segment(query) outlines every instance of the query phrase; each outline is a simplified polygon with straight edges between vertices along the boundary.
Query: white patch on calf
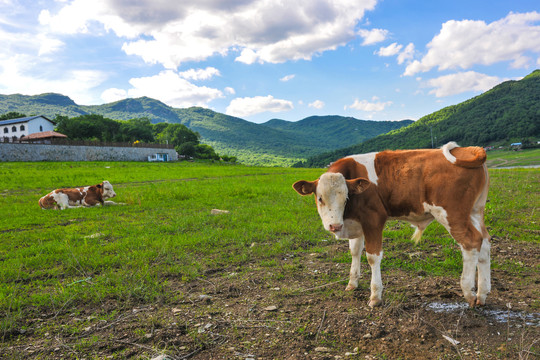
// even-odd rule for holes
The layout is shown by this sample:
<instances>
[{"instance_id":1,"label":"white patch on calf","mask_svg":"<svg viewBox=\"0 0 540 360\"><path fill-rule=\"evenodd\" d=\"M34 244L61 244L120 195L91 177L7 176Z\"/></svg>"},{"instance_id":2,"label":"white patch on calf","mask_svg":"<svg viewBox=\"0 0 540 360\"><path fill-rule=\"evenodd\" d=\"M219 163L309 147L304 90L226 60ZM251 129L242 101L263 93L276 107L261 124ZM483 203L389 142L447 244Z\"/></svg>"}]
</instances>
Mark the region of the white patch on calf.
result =
<instances>
[{"instance_id":1,"label":"white patch on calf","mask_svg":"<svg viewBox=\"0 0 540 360\"><path fill-rule=\"evenodd\" d=\"M378 177L378 176L375 169L374 163L377 152L373 152L373 153L354 155L348 156L348 158L352 158L353 159L357 162L365 166L366 169L368 173L368 180L373 183L377 185Z\"/></svg>"},{"instance_id":2,"label":"white patch on calf","mask_svg":"<svg viewBox=\"0 0 540 360\"><path fill-rule=\"evenodd\" d=\"M68 195L62 192L53 192L52 196L54 200L60 209L64 209L69 207L69 200Z\"/></svg>"},{"instance_id":3,"label":"white patch on calf","mask_svg":"<svg viewBox=\"0 0 540 360\"><path fill-rule=\"evenodd\" d=\"M112 198L116 196L116 194L113 189L113 187L110 183L109 181L103 181L103 194L102 196L104 200L107 199Z\"/></svg>"},{"instance_id":4,"label":"white patch on calf","mask_svg":"<svg viewBox=\"0 0 540 360\"><path fill-rule=\"evenodd\" d=\"M453 149L459 147L459 145L455 142L450 142L441 147L444 156L445 156L447 160L453 164L455 164L455 163L457 159L449 152Z\"/></svg>"},{"instance_id":5,"label":"white patch on calf","mask_svg":"<svg viewBox=\"0 0 540 360\"><path fill-rule=\"evenodd\" d=\"M476 299L476 294L474 290L476 274L476 268L478 264L479 252L475 249L470 250L466 250L460 245L462 253L463 261L463 267L462 274L460 282L464 297L468 301L470 306L474 306Z\"/></svg>"},{"instance_id":6,"label":"white patch on calf","mask_svg":"<svg viewBox=\"0 0 540 360\"><path fill-rule=\"evenodd\" d=\"M325 229L330 232L330 225L343 225L343 216L346 202L348 198L348 188L344 176L340 173L328 173L328 172L320 176L316 192L317 200L317 208ZM339 232L335 232L337 237Z\"/></svg>"},{"instance_id":7,"label":"white patch on calf","mask_svg":"<svg viewBox=\"0 0 540 360\"><path fill-rule=\"evenodd\" d=\"M490 262L490 243L488 239L483 239L483 241L480 252L478 258L478 285L477 304L484 305L487 295L491 290Z\"/></svg>"},{"instance_id":8,"label":"white patch on calf","mask_svg":"<svg viewBox=\"0 0 540 360\"><path fill-rule=\"evenodd\" d=\"M434 205L429 205L429 204L425 202L423 203L424 211L431 214L440 224L444 226L449 233L451 233L450 228L450 226L447 217L448 215L446 210L442 207Z\"/></svg>"},{"instance_id":9,"label":"white patch on calf","mask_svg":"<svg viewBox=\"0 0 540 360\"><path fill-rule=\"evenodd\" d=\"M347 286L345 290L347 291L356 289L358 286L358 282L361 276L361 264L360 260L362 252L364 248L364 237L363 237L349 239L349 246L352 259L350 273L350 279Z\"/></svg>"},{"instance_id":10,"label":"white patch on calf","mask_svg":"<svg viewBox=\"0 0 540 360\"><path fill-rule=\"evenodd\" d=\"M371 281L371 294L370 299L369 306L372 307L382 304L382 293L383 287L382 282L381 271L380 267L383 254L382 249L379 255L367 253L366 254L368 262L371 267L372 276Z\"/></svg>"}]
</instances>

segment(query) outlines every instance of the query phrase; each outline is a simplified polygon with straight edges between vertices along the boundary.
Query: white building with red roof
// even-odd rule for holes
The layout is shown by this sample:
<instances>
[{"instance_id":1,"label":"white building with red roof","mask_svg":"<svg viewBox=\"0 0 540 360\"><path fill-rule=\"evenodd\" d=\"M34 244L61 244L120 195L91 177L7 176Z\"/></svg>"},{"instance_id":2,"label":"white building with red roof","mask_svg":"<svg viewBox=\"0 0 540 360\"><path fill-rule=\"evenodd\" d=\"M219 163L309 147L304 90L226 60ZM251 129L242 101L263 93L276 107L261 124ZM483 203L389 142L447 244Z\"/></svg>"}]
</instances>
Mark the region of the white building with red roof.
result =
<instances>
[{"instance_id":1,"label":"white building with red roof","mask_svg":"<svg viewBox=\"0 0 540 360\"><path fill-rule=\"evenodd\" d=\"M0 138L2 138L4 142L23 140L27 140L48 139L56 137L66 137L65 135L54 132L55 122L44 116L32 116L30 117L26 117L13 119L3 120L0 121Z\"/></svg>"}]
</instances>

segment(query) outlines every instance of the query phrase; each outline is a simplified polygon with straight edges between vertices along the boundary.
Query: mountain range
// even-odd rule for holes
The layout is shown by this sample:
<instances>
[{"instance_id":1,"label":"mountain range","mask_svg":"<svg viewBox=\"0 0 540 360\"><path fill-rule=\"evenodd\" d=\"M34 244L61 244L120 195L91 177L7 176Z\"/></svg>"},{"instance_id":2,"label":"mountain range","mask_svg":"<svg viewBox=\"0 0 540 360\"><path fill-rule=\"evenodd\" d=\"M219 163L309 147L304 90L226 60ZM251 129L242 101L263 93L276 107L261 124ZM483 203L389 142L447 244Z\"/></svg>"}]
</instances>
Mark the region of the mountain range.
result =
<instances>
[{"instance_id":1,"label":"mountain range","mask_svg":"<svg viewBox=\"0 0 540 360\"><path fill-rule=\"evenodd\" d=\"M498 145L508 145L513 142L528 142L535 145L540 139L540 70L536 70L520 80L506 81L478 96L453 106L449 106L421 118L412 124L372 138L352 146L317 155L294 166L322 167L341 157L353 154L365 153L387 149L406 149L439 147L450 141L455 141L462 146L475 145L479 146Z\"/></svg>"},{"instance_id":2,"label":"mountain range","mask_svg":"<svg viewBox=\"0 0 540 360\"><path fill-rule=\"evenodd\" d=\"M123 100L107 104L87 106L78 105L67 96L51 93L32 96L18 95L0 95L0 113L17 112L29 115L44 115L54 120L56 114L72 117L88 114L99 114L111 119L124 120L146 117L154 123L162 122L181 123L200 134L202 142L211 145L218 153L237 157L239 161L246 164L276 166L307 166L322 167L340 157L352 154L391 149L425 148L438 147L450 141L457 141L461 146L474 145L483 146L505 144L516 141L526 141L534 143L540 139L540 70L536 70L522 79L503 82L482 94L461 103L443 108L414 122L410 120L396 121L368 121L339 116L312 116L296 122L274 119L258 124L203 108L195 107L181 109L171 107L157 100L145 97Z\"/></svg>"},{"instance_id":3,"label":"mountain range","mask_svg":"<svg viewBox=\"0 0 540 360\"><path fill-rule=\"evenodd\" d=\"M201 141L212 146L218 153L237 157L238 161L247 164L273 166L288 166L318 154L357 144L370 138L411 124L412 120L394 121L367 121L350 117L334 116L313 116L296 122L274 119L262 124L256 124L240 118L230 116L204 108L194 107L181 109L171 107L157 100L146 97L126 99L108 104L86 106L77 104L67 96L54 93L48 93L32 96L16 94L12 95L0 95L0 113L16 112L28 115L44 115L53 120L57 115L73 117L89 114L98 114L114 120L126 120L147 117L154 123L163 122L180 123L201 134Z\"/></svg>"}]
</instances>

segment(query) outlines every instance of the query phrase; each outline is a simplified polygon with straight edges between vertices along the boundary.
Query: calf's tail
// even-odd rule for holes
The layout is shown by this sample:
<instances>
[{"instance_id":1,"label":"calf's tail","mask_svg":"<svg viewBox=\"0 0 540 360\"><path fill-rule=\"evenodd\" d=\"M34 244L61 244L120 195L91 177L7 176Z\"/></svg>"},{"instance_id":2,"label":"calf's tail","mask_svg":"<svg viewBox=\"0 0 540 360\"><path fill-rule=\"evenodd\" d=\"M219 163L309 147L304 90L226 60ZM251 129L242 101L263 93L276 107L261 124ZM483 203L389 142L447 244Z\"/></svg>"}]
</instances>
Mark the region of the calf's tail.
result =
<instances>
[{"instance_id":1,"label":"calf's tail","mask_svg":"<svg viewBox=\"0 0 540 360\"><path fill-rule=\"evenodd\" d=\"M485 150L481 147L460 147L457 143L453 142L449 142L441 148L444 155L449 162L458 166L466 168L477 168L483 166L486 160L487 156Z\"/></svg>"}]
</instances>

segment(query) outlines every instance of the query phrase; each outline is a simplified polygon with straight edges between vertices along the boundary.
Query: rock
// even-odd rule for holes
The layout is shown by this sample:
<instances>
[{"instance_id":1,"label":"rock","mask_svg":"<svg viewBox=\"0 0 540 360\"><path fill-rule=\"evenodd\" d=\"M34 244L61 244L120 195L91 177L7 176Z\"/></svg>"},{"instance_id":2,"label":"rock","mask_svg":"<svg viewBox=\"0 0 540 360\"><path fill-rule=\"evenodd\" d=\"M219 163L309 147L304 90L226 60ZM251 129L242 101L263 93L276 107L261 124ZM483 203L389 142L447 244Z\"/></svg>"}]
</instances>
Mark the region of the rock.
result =
<instances>
[{"instance_id":1,"label":"rock","mask_svg":"<svg viewBox=\"0 0 540 360\"><path fill-rule=\"evenodd\" d=\"M318 347L313 350L316 352L329 352L330 350L329 348L323 347Z\"/></svg>"},{"instance_id":2,"label":"rock","mask_svg":"<svg viewBox=\"0 0 540 360\"><path fill-rule=\"evenodd\" d=\"M105 235L102 233L96 233L94 234L83 237L86 239L91 238L91 239L96 238L103 236Z\"/></svg>"},{"instance_id":3,"label":"rock","mask_svg":"<svg viewBox=\"0 0 540 360\"><path fill-rule=\"evenodd\" d=\"M365 334L363 337L364 339L368 339L374 337L369 333Z\"/></svg>"},{"instance_id":4,"label":"rock","mask_svg":"<svg viewBox=\"0 0 540 360\"><path fill-rule=\"evenodd\" d=\"M198 300L203 302L210 303L212 301L212 297L208 295L203 294L199 295L199 296Z\"/></svg>"},{"instance_id":5,"label":"rock","mask_svg":"<svg viewBox=\"0 0 540 360\"><path fill-rule=\"evenodd\" d=\"M212 215L225 214L231 213L227 210L213 209L212 208L211 213Z\"/></svg>"},{"instance_id":6,"label":"rock","mask_svg":"<svg viewBox=\"0 0 540 360\"><path fill-rule=\"evenodd\" d=\"M279 308L277 306L271 305L272 306L268 306L263 309L266 311L275 311Z\"/></svg>"},{"instance_id":7,"label":"rock","mask_svg":"<svg viewBox=\"0 0 540 360\"><path fill-rule=\"evenodd\" d=\"M160 355L156 357L151 359L152 360L168 360L169 358L165 355Z\"/></svg>"}]
</instances>

